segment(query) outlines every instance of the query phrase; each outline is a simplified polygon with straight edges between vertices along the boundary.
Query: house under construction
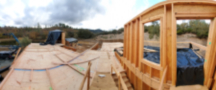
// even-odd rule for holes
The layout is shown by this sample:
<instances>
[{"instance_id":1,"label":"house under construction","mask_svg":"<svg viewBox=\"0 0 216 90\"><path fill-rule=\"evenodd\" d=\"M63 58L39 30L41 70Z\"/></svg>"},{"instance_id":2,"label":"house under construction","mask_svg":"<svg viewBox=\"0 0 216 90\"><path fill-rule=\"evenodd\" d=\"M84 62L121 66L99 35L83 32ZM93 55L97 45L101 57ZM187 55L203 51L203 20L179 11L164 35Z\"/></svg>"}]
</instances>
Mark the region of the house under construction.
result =
<instances>
[{"instance_id":1,"label":"house under construction","mask_svg":"<svg viewBox=\"0 0 216 90\"><path fill-rule=\"evenodd\" d=\"M51 45L41 45L37 43L33 43L26 47L20 55L16 56L8 74L4 78L0 85L0 90L149 90L153 89L166 90L180 90L184 89L191 90L216 90L216 76L215 72L216 64L216 41L214 40L216 37L216 1L210 0L168 0L157 4L149 8L138 15L124 25L124 39L123 43L119 42L114 43L106 40L101 40L102 43L97 43L87 50L81 53L76 52L74 48L66 45L65 38L65 34L61 32L58 39L59 44ZM183 20L186 19L207 19L211 20L209 30L208 38L206 46L190 41L179 42L177 39L177 20ZM160 20L160 33L158 41L150 40L145 40L144 27L145 23ZM178 47L179 44L184 44L188 47ZM204 51L204 56L197 52ZM152 44L147 45L148 43Z\"/></svg>"}]
</instances>

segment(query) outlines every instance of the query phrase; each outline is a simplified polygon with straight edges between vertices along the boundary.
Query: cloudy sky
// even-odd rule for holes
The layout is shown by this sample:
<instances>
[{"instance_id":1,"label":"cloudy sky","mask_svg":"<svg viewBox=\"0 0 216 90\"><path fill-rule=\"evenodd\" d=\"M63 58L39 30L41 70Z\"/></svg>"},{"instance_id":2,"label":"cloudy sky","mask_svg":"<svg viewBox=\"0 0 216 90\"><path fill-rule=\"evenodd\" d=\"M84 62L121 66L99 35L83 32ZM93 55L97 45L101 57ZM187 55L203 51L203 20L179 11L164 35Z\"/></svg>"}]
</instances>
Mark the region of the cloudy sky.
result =
<instances>
[{"instance_id":1,"label":"cloudy sky","mask_svg":"<svg viewBox=\"0 0 216 90\"><path fill-rule=\"evenodd\" d=\"M83 28L98 29L98 28L106 30L117 29L123 27L124 24L138 14L151 6L165 0L0 0L0 26L16 26L20 27L25 26L36 26L38 22L39 24L43 26L48 26L53 25L59 23L64 23L77 28Z\"/></svg>"}]
</instances>

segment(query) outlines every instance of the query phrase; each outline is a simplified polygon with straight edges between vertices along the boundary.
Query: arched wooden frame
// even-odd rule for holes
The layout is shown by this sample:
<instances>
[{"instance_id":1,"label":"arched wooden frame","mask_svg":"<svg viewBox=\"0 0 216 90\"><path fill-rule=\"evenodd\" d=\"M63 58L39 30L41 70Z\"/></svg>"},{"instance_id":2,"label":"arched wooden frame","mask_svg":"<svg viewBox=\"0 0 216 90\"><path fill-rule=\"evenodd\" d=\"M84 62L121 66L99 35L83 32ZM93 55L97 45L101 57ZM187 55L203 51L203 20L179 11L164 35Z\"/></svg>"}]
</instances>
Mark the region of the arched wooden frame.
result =
<instances>
[{"instance_id":1,"label":"arched wooden frame","mask_svg":"<svg viewBox=\"0 0 216 90\"><path fill-rule=\"evenodd\" d=\"M204 72L205 76L204 83L209 89L212 85L216 89L216 81L215 83L216 77L215 73L216 59L216 40L214 40L216 37L216 2L211 0L169 0L157 4L148 9L141 13L125 24L124 29L124 53L123 57L116 55L124 68L127 72L127 74L132 84L134 85L135 89L141 90L147 88L142 88L147 85L151 88L158 89L159 83L164 83L164 88L169 87L168 81L169 83L170 81L172 85L176 85L176 73L177 69L176 56L177 58L176 49L176 38L177 34L176 25L176 19L211 19L211 22L209 30L209 34L207 43L207 47L194 43L193 44L199 46L203 49L206 49L206 54L205 58L206 60L204 64ZM143 23L153 21L155 20L161 20L161 24L160 29L161 30L160 35L163 38L160 38L160 42L161 54L160 52L161 61L160 65L150 62L143 60L143 46L144 28ZM149 68L153 69L160 70L160 75L158 80L153 79L155 70L151 71ZM144 74L147 72L153 72L153 76ZM167 72L165 71L167 67ZM163 77L161 76L166 75Z\"/></svg>"}]
</instances>

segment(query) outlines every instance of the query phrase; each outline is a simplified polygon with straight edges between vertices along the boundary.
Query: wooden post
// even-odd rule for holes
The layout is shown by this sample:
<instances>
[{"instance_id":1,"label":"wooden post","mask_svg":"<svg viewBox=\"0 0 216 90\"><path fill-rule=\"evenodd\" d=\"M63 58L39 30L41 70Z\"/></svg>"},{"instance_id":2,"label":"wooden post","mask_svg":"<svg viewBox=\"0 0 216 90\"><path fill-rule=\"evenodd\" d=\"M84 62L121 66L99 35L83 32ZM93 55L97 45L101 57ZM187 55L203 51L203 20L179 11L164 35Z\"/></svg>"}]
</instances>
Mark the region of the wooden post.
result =
<instances>
[{"instance_id":1,"label":"wooden post","mask_svg":"<svg viewBox=\"0 0 216 90\"><path fill-rule=\"evenodd\" d=\"M126 51L127 48L126 47L127 43L126 45L127 39L126 41L127 29L127 25L125 25L124 28L124 47L123 45L124 49L123 53L124 51L123 56L126 57L126 53L127 49Z\"/></svg>"},{"instance_id":2,"label":"wooden post","mask_svg":"<svg viewBox=\"0 0 216 90\"><path fill-rule=\"evenodd\" d=\"M79 90L83 90L83 88L85 81L88 76L89 71L90 73L91 62L89 62L88 65L88 67L85 75L83 79L80 87ZM88 84L89 84L89 83L88 82Z\"/></svg>"},{"instance_id":3,"label":"wooden post","mask_svg":"<svg viewBox=\"0 0 216 90\"><path fill-rule=\"evenodd\" d=\"M176 80L177 76L176 78L177 72L177 55L176 50L177 52L176 45L177 42L176 41L177 35L176 37L177 33L176 24L176 19L174 9L174 4L172 4L172 45L171 43L172 47L172 54L171 52L172 60L172 85L176 86L174 85L176 85Z\"/></svg>"},{"instance_id":4,"label":"wooden post","mask_svg":"<svg viewBox=\"0 0 216 90\"><path fill-rule=\"evenodd\" d=\"M121 90L122 90L121 87L121 79L119 75L118 78L118 89Z\"/></svg>"},{"instance_id":5,"label":"wooden post","mask_svg":"<svg viewBox=\"0 0 216 90\"><path fill-rule=\"evenodd\" d=\"M163 88L163 84L166 76L167 71L167 67L166 67L163 73L163 76L162 76L159 88L159 90L163 90L164 86Z\"/></svg>"},{"instance_id":6,"label":"wooden post","mask_svg":"<svg viewBox=\"0 0 216 90\"><path fill-rule=\"evenodd\" d=\"M215 55L216 51L215 50L216 41L214 40L216 37L215 32L216 34L216 25L215 27L216 23L216 16L212 21L210 25L209 32L208 37L207 48L206 53L204 67L205 79L204 83L205 82L204 84L210 88L211 85L209 84L212 84L212 78L215 71L214 72L215 68L215 57L216 59ZM209 44L210 43L212 44Z\"/></svg>"},{"instance_id":7,"label":"wooden post","mask_svg":"<svg viewBox=\"0 0 216 90\"><path fill-rule=\"evenodd\" d=\"M139 32L138 39L138 51L137 56L138 54L138 59L139 65L138 63L139 67L138 65L139 68L140 73L142 70L142 66L141 62L143 59L143 55L144 49L143 51L144 41L144 26L142 22L141 21L141 16L139 19L140 24L139 22L139 27L138 34ZM142 80L140 80L141 82L141 87L139 88L144 89Z\"/></svg>"},{"instance_id":8,"label":"wooden post","mask_svg":"<svg viewBox=\"0 0 216 90\"><path fill-rule=\"evenodd\" d=\"M65 45L65 32L62 32L62 38L61 36L62 44Z\"/></svg>"},{"instance_id":9,"label":"wooden post","mask_svg":"<svg viewBox=\"0 0 216 90\"><path fill-rule=\"evenodd\" d=\"M161 52L163 53L162 58L162 62L161 60L162 64L163 65L161 65L164 69L166 65L167 67L166 61L167 63L166 58L166 12L167 14L166 9L166 5L164 5L164 15L162 20L164 20L160 23L162 23L162 34L161 32L162 38L162 43L161 41L162 47L161 46L162 51ZM166 77L168 76L163 77L165 78L164 81L165 83L167 81ZM163 48L163 49L162 50L162 48Z\"/></svg>"},{"instance_id":10,"label":"wooden post","mask_svg":"<svg viewBox=\"0 0 216 90\"><path fill-rule=\"evenodd\" d=\"M166 49L164 50L166 50L165 53L166 57L165 55L165 59L167 63L166 63L168 68L167 73L167 77L166 75L167 79L164 81L169 80L171 81L172 79L172 59L171 57L172 53L171 49L172 45L171 47L172 42L171 44L172 40L172 32L171 34L172 30L172 9L170 5L167 5L166 8L166 14L165 18L164 18L166 22L165 23L166 26L165 27L166 32L164 38L166 40L165 45L164 43Z\"/></svg>"},{"instance_id":11,"label":"wooden post","mask_svg":"<svg viewBox=\"0 0 216 90\"><path fill-rule=\"evenodd\" d=\"M90 68L88 72L88 73L87 86L87 90L89 90L90 86L90 77L91 79L90 75L91 73L90 72ZM91 63L88 63L89 67Z\"/></svg>"}]
</instances>

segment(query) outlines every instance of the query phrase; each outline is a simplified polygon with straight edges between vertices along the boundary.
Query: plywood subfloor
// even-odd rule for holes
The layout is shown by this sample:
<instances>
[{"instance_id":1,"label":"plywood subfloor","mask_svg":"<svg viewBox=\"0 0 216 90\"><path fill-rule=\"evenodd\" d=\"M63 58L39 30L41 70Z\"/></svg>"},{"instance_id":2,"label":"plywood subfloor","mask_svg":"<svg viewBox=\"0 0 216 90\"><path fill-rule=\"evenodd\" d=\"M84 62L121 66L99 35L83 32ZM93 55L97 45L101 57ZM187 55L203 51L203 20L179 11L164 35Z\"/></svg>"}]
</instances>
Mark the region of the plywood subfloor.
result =
<instances>
[{"instance_id":1,"label":"plywood subfloor","mask_svg":"<svg viewBox=\"0 0 216 90\"><path fill-rule=\"evenodd\" d=\"M111 67L110 67L112 63L116 63L114 53L113 51L115 47L119 47L123 45L122 43L104 43L101 51L87 50L81 56L80 53L79 53L63 48L58 45L51 46L53 45L40 46L39 44L33 43L26 47L26 48L17 59L12 66L12 68L9 73L4 80L0 85L0 89L3 90L58 90L78 90L82 80L84 76L79 73L67 65L60 65L60 63L67 63L65 62L71 63L87 61L93 59L95 59L90 62L92 62L91 71L91 76L94 77L95 73L98 72L105 72L110 73L111 69ZM87 62L83 63L77 64L75 65L71 65L78 70L83 73L85 73L88 66ZM86 84L85 82L84 89L86 89ZM117 63L115 66L118 65ZM92 83L92 78L91 81Z\"/></svg>"},{"instance_id":2,"label":"plywood subfloor","mask_svg":"<svg viewBox=\"0 0 216 90\"><path fill-rule=\"evenodd\" d=\"M101 63L106 65L101 65L102 69L103 67L102 71L106 70L111 70L111 63L119 72L123 72L124 70L121 66L119 62L115 56L115 54L114 49L119 47L123 47L123 43L119 42L106 42L102 44L102 47L100 51L101 53L102 58L101 56L101 61L105 62L106 63ZM109 71L105 71L107 72Z\"/></svg>"},{"instance_id":3,"label":"plywood subfloor","mask_svg":"<svg viewBox=\"0 0 216 90\"><path fill-rule=\"evenodd\" d=\"M95 59L94 58L99 57L99 52L91 50L86 51L83 55L80 55L80 53L74 52L70 50L68 50L57 45L52 46L52 45L41 46L38 44L33 43L28 46L17 59L11 67L15 69L11 69L9 73L12 73L8 75L7 74L8 79L4 79L0 86L1 90L50 90L48 89L57 90L78 90L82 80L84 76L79 73L67 65L61 65L57 63L63 63L71 61L70 63L80 62L87 61L93 59L95 60L90 61L92 62L91 71L91 76L93 77L98 68L99 60L99 58ZM75 68L81 72L85 73L87 68L88 64L87 62L78 64L71 65ZM86 84L84 88L85 90L86 86ZM74 60L72 59L75 58Z\"/></svg>"},{"instance_id":4,"label":"plywood subfloor","mask_svg":"<svg viewBox=\"0 0 216 90\"><path fill-rule=\"evenodd\" d=\"M93 81L90 87L90 90L118 90L118 88L117 88L113 78L112 77L110 73L105 73L97 72L94 78L93 77ZM105 77L101 77L97 76L100 74L105 75Z\"/></svg>"}]
</instances>

